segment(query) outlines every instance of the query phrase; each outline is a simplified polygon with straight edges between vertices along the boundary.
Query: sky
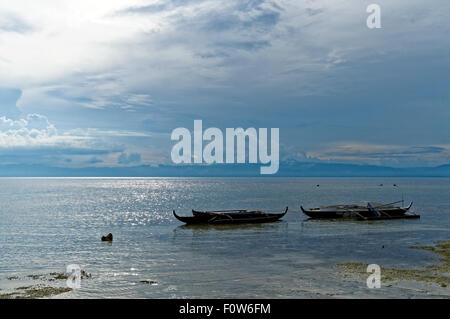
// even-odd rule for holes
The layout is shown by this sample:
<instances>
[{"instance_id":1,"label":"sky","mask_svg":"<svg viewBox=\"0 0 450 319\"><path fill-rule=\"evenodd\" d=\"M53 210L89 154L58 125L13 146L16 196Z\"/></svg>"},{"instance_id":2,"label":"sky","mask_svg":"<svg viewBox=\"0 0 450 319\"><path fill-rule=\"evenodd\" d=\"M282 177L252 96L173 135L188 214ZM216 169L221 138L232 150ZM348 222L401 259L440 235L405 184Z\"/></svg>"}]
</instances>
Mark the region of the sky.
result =
<instances>
[{"instance_id":1,"label":"sky","mask_svg":"<svg viewBox=\"0 0 450 319\"><path fill-rule=\"evenodd\" d=\"M253 0L128 0L39 0L0 0L0 165L19 164L34 164L73 168L171 164L171 131L180 126L193 130L193 121L201 118L204 127L280 128L280 161L370 164L398 167L436 166L450 163L450 2L446 0L425 1L411 0L285 0L275 1ZM368 29L366 7L373 3L381 5L381 29Z\"/></svg>"}]
</instances>

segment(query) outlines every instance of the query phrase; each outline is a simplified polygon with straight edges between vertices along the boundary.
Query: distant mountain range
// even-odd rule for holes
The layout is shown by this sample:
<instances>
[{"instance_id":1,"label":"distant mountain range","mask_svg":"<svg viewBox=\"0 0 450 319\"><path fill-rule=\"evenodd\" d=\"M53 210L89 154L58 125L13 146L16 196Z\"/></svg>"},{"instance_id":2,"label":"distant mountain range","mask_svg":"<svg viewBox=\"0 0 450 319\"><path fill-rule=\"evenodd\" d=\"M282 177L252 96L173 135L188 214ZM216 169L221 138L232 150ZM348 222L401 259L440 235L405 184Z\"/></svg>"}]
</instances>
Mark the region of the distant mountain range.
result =
<instances>
[{"instance_id":1,"label":"distant mountain range","mask_svg":"<svg viewBox=\"0 0 450 319\"><path fill-rule=\"evenodd\" d=\"M53 167L41 165L0 165L0 177L255 177L260 176L260 164L217 164L215 165L162 165L156 166L144 165L128 167L93 167L73 168ZM450 164L433 167L398 168L382 166L349 164L329 163L297 162L292 161L280 163L280 169L276 175L263 175L269 177L450 177Z\"/></svg>"}]
</instances>

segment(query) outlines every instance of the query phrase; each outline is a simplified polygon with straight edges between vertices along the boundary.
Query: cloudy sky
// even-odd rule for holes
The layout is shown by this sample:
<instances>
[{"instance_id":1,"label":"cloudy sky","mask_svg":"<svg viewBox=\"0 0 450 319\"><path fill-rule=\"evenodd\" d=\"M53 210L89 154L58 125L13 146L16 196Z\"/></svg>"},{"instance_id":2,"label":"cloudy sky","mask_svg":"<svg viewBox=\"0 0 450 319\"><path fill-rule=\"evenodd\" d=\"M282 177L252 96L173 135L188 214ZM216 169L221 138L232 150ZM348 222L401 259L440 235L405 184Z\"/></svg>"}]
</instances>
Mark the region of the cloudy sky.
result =
<instances>
[{"instance_id":1,"label":"cloudy sky","mask_svg":"<svg viewBox=\"0 0 450 319\"><path fill-rule=\"evenodd\" d=\"M446 0L423 1L413 0L226 0L95 0L0 1L0 164L39 164L67 167L100 166L128 166L146 164L171 163L170 151L174 143L169 134L177 127L193 128L193 119L202 119L204 127L280 127L280 159L287 160L362 163L402 167L450 164L450 2ZM370 29L366 27L367 5L377 2L381 7L381 29Z\"/></svg>"}]
</instances>

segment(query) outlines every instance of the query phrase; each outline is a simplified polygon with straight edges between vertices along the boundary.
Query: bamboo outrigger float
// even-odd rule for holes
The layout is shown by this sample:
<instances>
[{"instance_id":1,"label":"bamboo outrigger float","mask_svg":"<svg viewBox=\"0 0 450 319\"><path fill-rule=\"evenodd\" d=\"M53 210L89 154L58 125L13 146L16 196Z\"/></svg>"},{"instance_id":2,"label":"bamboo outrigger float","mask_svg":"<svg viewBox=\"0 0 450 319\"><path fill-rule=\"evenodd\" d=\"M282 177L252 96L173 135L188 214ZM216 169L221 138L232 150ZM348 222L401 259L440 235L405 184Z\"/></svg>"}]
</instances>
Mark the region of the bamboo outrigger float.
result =
<instances>
[{"instance_id":1,"label":"bamboo outrigger float","mask_svg":"<svg viewBox=\"0 0 450 319\"><path fill-rule=\"evenodd\" d=\"M236 210L212 211L204 211L204 212L192 210L193 216L179 216L173 210L173 215L179 220L187 224L233 224L256 223L265 223L278 221L280 219L288 212L288 208L287 206L283 213L267 213L260 211Z\"/></svg>"},{"instance_id":2,"label":"bamboo outrigger float","mask_svg":"<svg viewBox=\"0 0 450 319\"><path fill-rule=\"evenodd\" d=\"M411 219L420 218L420 215L414 214L406 214L410 209L413 203L412 202L406 207L393 206L393 205L404 201L400 201L388 204L368 203L367 206L355 205L336 205L306 209L301 206L301 209L304 214L314 219L326 219L347 218L351 218L359 220L375 220L398 219Z\"/></svg>"}]
</instances>

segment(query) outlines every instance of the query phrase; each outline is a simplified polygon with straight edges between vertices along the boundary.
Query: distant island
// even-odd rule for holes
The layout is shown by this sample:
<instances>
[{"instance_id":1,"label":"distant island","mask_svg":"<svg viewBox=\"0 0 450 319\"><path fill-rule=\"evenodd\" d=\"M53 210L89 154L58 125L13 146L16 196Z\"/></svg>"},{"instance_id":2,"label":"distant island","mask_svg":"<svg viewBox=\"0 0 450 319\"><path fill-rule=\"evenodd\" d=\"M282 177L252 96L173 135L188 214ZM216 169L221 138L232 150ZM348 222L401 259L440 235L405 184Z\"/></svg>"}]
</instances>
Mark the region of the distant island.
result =
<instances>
[{"instance_id":1,"label":"distant island","mask_svg":"<svg viewBox=\"0 0 450 319\"><path fill-rule=\"evenodd\" d=\"M159 165L155 166L149 165L114 167L84 167L78 168L56 167L41 165L24 165L13 164L9 165L0 165L0 177L260 177L259 170L259 165L251 164L240 164L186 165ZM281 162L278 173L270 177L450 177L450 164L433 167L418 167L400 168L383 166L333 163L289 161L291 162Z\"/></svg>"}]
</instances>

